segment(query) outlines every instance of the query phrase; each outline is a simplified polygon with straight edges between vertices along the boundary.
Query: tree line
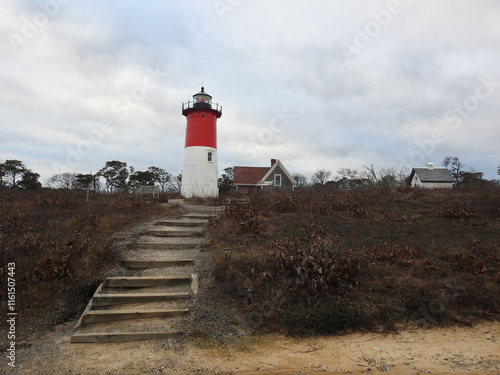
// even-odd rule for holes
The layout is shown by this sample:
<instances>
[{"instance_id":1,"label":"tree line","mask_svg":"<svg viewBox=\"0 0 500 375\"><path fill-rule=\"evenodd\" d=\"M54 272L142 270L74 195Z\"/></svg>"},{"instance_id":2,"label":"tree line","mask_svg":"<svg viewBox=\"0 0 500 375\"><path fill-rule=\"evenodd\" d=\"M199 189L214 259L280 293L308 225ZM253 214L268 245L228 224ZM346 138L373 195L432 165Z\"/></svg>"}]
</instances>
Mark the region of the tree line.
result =
<instances>
[{"instance_id":1,"label":"tree line","mask_svg":"<svg viewBox=\"0 0 500 375\"><path fill-rule=\"evenodd\" d=\"M72 173L68 172L55 174L48 179L47 183L47 187L55 189L87 189L112 193L118 191L130 191L135 189L140 186L151 186L158 185L162 193L169 192L180 192L181 180L181 174L175 176L160 167L150 166L146 171L135 170L134 166L128 166L126 162L114 160L106 162L104 167L100 169L97 173ZM25 167L24 163L19 160L7 160L0 164L0 187L14 187L28 189L34 189L41 188L42 184L39 181L40 175Z\"/></svg>"},{"instance_id":2,"label":"tree line","mask_svg":"<svg viewBox=\"0 0 500 375\"><path fill-rule=\"evenodd\" d=\"M383 168L377 171L371 163L369 166L363 166L362 170L350 168L342 168L337 171L338 175L332 178L332 172L327 169L317 169L309 180L303 175L297 173L293 175L297 183L298 188L325 186L326 187L342 189L352 189L366 187L375 187L392 188L411 184L409 180L410 170L406 169L397 170L393 168ZM483 172L476 171L474 167L469 167L467 172L465 169L466 165L460 161L459 157L455 156L447 156L443 158L442 166L447 168L455 180L456 186L493 186L498 185L498 180L488 180L483 178L484 174ZM497 168L497 174L500 175L500 163Z\"/></svg>"},{"instance_id":3,"label":"tree line","mask_svg":"<svg viewBox=\"0 0 500 375\"><path fill-rule=\"evenodd\" d=\"M136 170L125 162L115 160L106 162L104 167L96 173L61 173L51 176L47 182L47 187L55 189L86 189L111 193L118 191L132 191L140 186L151 186L158 185L163 193L167 192L180 193L182 181L182 174L174 175L159 167L151 166L145 171ZM391 188L410 184L408 178L410 174L410 170L404 169L398 171L393 168L383 168L377 171L372 164L360 170L351 168L341 168L337 171L338 175L332 178L332 172L327 169L317 169L309 180L305 175L297 173L293 174L298 188L302 188L323 186L336 189L350 189L366 187L387 187ZM43 187L39 181L40 175L25 166L21 160L7 160L0 164L0 188L7 187L15 187L27 189L37 189ZM471 167L466 172L465 165L457 156L445 156L441 165L447 168L455 179L456 185L478 186L497 185L498 180L487 180L483 178L484 174ZM234 189L233 167L227 167L218 180L221 194ZM500 176L500 163L497 168L497 172Z\"/></svg>"},{"instance_id":4,"label":"tree line","mask_svg":"<svg viewBox=\"0 0 500 375\"><path fill-rule=\"evenodd\" d=\"M150 166L146 171L135 170L134 166L128 166L126 162L115 160L106 162L104 167L94 174L68 173L64 173L53 175L48 181L48 186L52 188L75 189L90 189L96 191L105 191L109 193L120 191L128 192L142 186L151 186L158 185L162 193L169 192L180 192L180 175L174 176L169 172L157 166Z\"/></svg>"},{"instance_id":5,"label":"tree line","mask_svg":"<svg viewBox=\"0 0 500 375\"><path fill-rule=\"evenodd\" d=\"M0 164L0 188L7 187L18 187L26 189L36 189L41 187L42 185L39 181L40 175L27 168L22 161L18 160L7 160Z\"/></svg>"}]
</instances>

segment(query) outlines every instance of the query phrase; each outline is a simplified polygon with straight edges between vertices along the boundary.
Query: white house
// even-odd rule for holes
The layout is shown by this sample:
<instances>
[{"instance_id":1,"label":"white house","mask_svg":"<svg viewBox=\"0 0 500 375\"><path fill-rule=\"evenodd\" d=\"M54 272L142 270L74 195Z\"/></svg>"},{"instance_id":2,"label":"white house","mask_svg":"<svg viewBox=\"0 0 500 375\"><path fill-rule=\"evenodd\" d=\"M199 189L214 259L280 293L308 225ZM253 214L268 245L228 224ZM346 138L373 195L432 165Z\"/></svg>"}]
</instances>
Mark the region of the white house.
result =
<instances>
[{"instance_id":1,"label":"white house","mask_svg":"<svg viewBox=\"0 0 500 375\"><path fill-rule=\"evenodd\" d=\"M410 175L410 184L412 187L433 188L452 188L455 181L455 179L447 168L441 167L434 167L434 163L427 163L426 167L413 168Z\"/></svg>"}]
</instances>

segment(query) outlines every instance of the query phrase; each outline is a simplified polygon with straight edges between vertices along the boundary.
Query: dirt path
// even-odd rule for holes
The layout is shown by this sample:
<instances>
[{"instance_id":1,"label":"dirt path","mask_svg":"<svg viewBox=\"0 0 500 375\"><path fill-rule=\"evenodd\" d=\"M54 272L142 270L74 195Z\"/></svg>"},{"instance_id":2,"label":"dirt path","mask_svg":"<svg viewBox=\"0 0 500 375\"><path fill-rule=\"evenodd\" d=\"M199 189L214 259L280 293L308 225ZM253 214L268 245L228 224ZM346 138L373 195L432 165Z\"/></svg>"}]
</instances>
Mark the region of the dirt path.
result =
<instances>
[{"instance_id":1,"label":"dirt path","mask_svg":"<svg viewBox=\"0 0 500 375\"><path fill-rule=\"evenodd\" d=\"M106 344L70 344L70 337L74 333L76 320L55 327L49 331L18 344L16 356L16 368L10 368L4 355L0 367L0 374L34 374L41 375L76 374L80 375L165 374L303 374L323 373L330 374L374 374L387 372L397 374L500 374L500 323L481 323L472 328L450 327L445 329L411 330L392 335L358 333L335 337L295 339L279 335L251 336L232 324L235 315L224 304L209 281L209 255L201 251L198 273L201 279L199 297L191 302L189 319L182 321L179 327L192 334L184 337L161 340Z\"/></svg>"},{"instance_id":2,"label":"dirt path","mask_svg":"<svg viewBox=\"0 0 500 375\"><path fill-rule=\"evenodd\" d=\"M207 355L207 351L191 351L191 356L204 359L204 363L220 365L220 372L230 374L305 374L316 373L339 374L371 374L387 372L398 374L432 373L437 374L500 374L500 344L496 341L500 334L500 324L481 324L473 328L458 328L406 331L395 335L355 334L338 337L304 339L300 340L277 336L266 336L259 339L248 353L228 353L221 357Z\"/></svg>"},{"instance_id":3,"label":"dirt path","mask_svg":"<svg viewBox=\"0 0 500 375\"><path fill-rule=\"evenodd\" d=\"M308 374L315 373L338 374L373 374L387 372L397 374L500 374L500 346L497 340L500 336L500 323L484 323L471 328L455 328L407 331L394 335L366 334L354 334L338 337L303 339L294 339L276 335L237 338L232 345L222 348L216 345L205 347L195 340L165 340L146 342L107 344L70 344L69 340L74 326L74 321L57 327L46 335L34 339L31 346L20 349L17 354L17 369L7 368L5 361L2 365L5 374L103 374L213 374Z\"/></svg>"}]
</instances>

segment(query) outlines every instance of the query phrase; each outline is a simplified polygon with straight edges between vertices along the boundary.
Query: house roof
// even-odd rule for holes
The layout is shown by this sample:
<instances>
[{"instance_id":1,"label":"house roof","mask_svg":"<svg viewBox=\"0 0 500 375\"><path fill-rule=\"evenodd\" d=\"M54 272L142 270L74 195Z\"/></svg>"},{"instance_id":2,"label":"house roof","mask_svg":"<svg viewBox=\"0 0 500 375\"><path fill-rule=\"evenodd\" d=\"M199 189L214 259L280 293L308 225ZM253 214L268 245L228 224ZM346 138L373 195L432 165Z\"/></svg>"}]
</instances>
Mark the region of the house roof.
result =
<instances>
[{"instance_id":1,"label":"house roof","mask_svg":"<svg viewBox=\"0 0 500 375\"><path fill-rule=\"evenodd\" d=\"M234 183L237 185L257 185L261 181L266 180L273 172L275 170L280 167L290 181L295 185L295 180L280 161L272 158L270 167L254 167L238 166L234 166Z\"/></svg>"},{"instance_id":2,"label":"house roof","mask_svg":"<svg viewBox=\"0 0 500 375\"><path fill-rule=\"evenodd\" d=\"M266 174L272 167L254 167L238 166L234 166L234 184L257 184Z\"/></svg>"},{"instance_id":3,"label":"house roof","mask_svg":"<svg viewBox=\"0 0 500 375\"><path fill-rule=\"evenodd\" d=\"M413 168L410 176L412 179L415 173L420 180L420 181L425 182L454 182L455 180L451 173L447 168L435 167L432 170L427 167L423 167L421 168Z\"/></svg>"}]
</instances>

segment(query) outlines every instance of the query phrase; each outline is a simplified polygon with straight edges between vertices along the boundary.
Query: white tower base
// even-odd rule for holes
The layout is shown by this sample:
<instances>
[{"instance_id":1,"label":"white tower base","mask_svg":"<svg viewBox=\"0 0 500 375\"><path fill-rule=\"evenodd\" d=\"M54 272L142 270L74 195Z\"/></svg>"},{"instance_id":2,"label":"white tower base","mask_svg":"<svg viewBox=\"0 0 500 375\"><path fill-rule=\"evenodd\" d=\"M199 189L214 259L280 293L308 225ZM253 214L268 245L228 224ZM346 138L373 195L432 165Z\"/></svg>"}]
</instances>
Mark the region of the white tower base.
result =
<instances>
[{"instance_id":1,"label":"white tower base","mask_svg":"<svg viewBox=\"0 0 500 375\"><path fill-rule=\"evenodd\" d=\"M211 147L197 146L185 147L182 177L181 194L186 198L198 197L203 198L217 198L219 190L218 185L217 156L217 150Z\"/></svg>"}]
</instances>

